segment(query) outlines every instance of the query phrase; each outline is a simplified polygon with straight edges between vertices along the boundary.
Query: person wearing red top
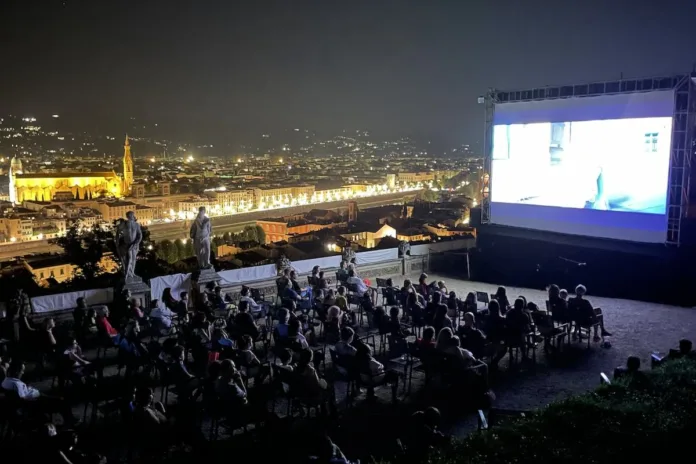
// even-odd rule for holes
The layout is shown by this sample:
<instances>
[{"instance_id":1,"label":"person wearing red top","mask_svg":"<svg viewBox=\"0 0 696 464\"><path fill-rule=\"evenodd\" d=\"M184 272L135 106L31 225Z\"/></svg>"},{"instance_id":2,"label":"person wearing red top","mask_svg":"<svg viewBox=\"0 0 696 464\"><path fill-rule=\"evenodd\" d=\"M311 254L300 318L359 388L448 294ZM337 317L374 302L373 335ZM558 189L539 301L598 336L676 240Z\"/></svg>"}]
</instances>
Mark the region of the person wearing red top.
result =
<instances>
[{"instance_id":1,"label":"person wearing red top","mask_svg":"<svg viewBox=\"0 0 696 464\"><path fill-rule=\"evenodd\" d=\"M426 326L423 330L423 334L422 338L417 339L416 344L421 349L428 349L435 348L436 344L435 339L435 329L430 326Z\"/></svg>"},{"instance_id":2,"label":"person wearing red top","mask_svg":"<svg viewBox=\"0 0 696 464\"><path fill-rule=\"evenodd\" d=\"M96 322L97 327L102 331L107 334L112 338L118 337L119 332L113 327L108 319L109 311L105 306L97 317Z\"/></svg>"}]
</instances>

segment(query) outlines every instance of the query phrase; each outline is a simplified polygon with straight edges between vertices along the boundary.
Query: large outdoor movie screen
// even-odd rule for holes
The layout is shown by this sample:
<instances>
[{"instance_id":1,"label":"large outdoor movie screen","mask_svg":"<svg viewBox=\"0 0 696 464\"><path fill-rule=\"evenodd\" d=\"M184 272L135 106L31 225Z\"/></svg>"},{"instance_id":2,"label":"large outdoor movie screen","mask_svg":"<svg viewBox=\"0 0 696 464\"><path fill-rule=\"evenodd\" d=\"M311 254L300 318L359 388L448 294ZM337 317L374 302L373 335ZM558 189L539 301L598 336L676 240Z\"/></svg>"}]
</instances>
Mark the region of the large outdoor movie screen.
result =
<instances>
[{"instance_id":1,"label":"large outdoor movie screen","mask_svg":"<svg viewBox=\"0 0 696 464\"><path fill-rule=\"evenodd\" d=\"M493 131L491 190L491 223L565 233L644 242L664 242L666 231L667 195L672 126L673 92L657 92L503 104L496 107Z\"/></svg>"}]
</instances>

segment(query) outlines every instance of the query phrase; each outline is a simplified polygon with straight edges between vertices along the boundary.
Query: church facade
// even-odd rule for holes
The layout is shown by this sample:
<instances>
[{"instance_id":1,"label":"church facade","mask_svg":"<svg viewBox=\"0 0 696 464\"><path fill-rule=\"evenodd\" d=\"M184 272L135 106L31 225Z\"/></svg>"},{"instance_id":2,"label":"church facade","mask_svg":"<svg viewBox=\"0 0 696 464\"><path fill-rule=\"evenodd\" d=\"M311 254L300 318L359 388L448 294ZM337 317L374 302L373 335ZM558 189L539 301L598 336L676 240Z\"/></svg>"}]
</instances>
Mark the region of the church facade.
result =
<instances>
[{"instance_id":1,"label":"church facade","mask_svg":"<svg viewBox=\"0 0 696 464\"><path fill-rule=\"evenodd\" d=\"M105 197L112 197L119 198L129 194L133 179L133 164L128 136L126 136L123 161L124 167L123 178L113 171L95 172L65 172L48 174L44 173L24 173L21 161L16 158L12 160L9 174L10 188L10 201L16 204L26 201L61 201L84 200Z\"/></svg>"}]
</instances>

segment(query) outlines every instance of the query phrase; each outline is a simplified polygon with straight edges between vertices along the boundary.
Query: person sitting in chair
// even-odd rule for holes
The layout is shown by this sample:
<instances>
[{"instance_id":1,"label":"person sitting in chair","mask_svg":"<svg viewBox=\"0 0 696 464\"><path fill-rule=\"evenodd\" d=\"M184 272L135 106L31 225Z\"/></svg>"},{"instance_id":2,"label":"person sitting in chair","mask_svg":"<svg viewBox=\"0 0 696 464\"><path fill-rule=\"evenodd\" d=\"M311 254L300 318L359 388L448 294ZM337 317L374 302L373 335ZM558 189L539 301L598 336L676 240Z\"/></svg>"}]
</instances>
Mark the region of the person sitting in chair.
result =
<instances>
[{"instance_id":1,"label":"person sitting in chair","mask_svg":"<svg viewBox=\"0 0 696 464\"><path fill-rule=\"evenodd\" d=\"M79 421L73 416L70 404L61 398L44 394L37 389L27 385L21 380L25 370L25 365L22 361L18 360L12 362L7 371L7 375L0 386L4 391L14 395L28 407L34 408L43 414L59 413L66 424L73 425Z\"/></svg>"},{"instance_id":2,"label":"person sitting in chair","mask_svg":"<svg viewBox=\"0 0 696 464\"><path fill-rule=\"evenodd\" d=\"M574 315L576 323L583 328L594 324L594 340L599 342L600 338L598 331L598 325L601 330L601 337L608 337L612 334L605 330L603 315L599 308L595 309L589 301L584 298L587 292L585 285L578 285L575 290L576 296L569 301L568 304L570 313Z\"/></svg>"}]
</instances>

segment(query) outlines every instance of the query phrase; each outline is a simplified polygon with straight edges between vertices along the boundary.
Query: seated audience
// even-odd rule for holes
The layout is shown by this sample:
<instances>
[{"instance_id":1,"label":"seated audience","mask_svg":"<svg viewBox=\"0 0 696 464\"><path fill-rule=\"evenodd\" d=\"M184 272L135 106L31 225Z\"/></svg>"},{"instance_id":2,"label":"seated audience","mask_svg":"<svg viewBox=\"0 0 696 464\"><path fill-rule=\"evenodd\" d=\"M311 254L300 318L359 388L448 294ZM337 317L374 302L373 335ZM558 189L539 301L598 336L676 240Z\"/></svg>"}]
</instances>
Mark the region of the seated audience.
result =
<instances>
[{"instance_id":1,"label":"seated audience","mask_svg":"<svg viewBox=\"0 0 696 464\"><path fill-rule=\"evenodd\" d=\"M248 311L249 306L247 301L240 301L238 308L238 312L234 317L234 336L238 336L249 335L253 340L257 340L260 334L260 330L251 314Z\"/></svg>"},{"instance_id":2,"label":"seated audience","mask_svg":"<svg viewBox=\"0 0 696 464\"><path fill-rule=\"evenodd\" d=\"M358 277L354 269L350 269L349 272L349 276L346 283L354 286L359 297L362 297L367 294L370 298L370 299L374 301L376 294L376 290L368 286L364 281L364 280Z\"/></svg>"},{"instance_id":3,"label":"seated audience","mask_svg":"<svg viewBox=\"0 0 696 464\"><path fill-rule=\"evenodd\" d=\"M16 360L8 367L6 377L0 386L5 392L13 393L21 400L23 405L29 408L36 408L38 413L45 414L57 413L61 415L64 423L68 425L76 424L77 420L73 415L69 403L61 398L48 395L42 393L37 389L27 385L21 380L25 370L25 366L22 361Z\"/></svg>"},{"instance_id":4,"label":"seated audience","mask_svg":"<svg viewBox=\"0 0 696 464\"><path fill-rule=\"evenodd\" d=\"M337 343L336 343L334 348L337 355L342 356L354 356L358 350L352 345L353 343L355 334L354 330L350 327L342 327L340 334L341 340Z\"/></svg>"},{"instance_id":5,"label":"seated audience","mask_svg":"<svg viewBox=\"0 0 696 464\"><path fill-rule=\"evenodd\" d=\"M400 312L398 307L393 307L390 309L389 330L391 335L395 341L403 340L411 334L402 324L399 318L399 312Z\"/></svg>"},{"instance_id":6,"label":"seated audience","mask_svg":"<svg viewBox=\"0 0 696 464\"><path fill-rule=\"evenodd\" d=\"M476 328L475 317L474 313L468 312L463 315L464 325L460 326L457 331L461 341L461 346L472 353L477 359L483 357L486 338L482 332Z\"/></svg>"},{"instance_id":7,"label":"seated audience","mask_svg":"<svg viewBox=\"0 0 696 464\"><path fill-rule=\"evenodd\" d=\"M514 303L513 307L508 311L505 317L506 321L507 341L515 346L518 346L524 343L526 335L530 332L532 321L530 314L525 310L525 302L522 298L517 298Z\"/></svg>"},{"instance_id":8,"label":"seated audience","mask_svg":"<svg viewBox=\"0 0 696 464\"><path fill-rule=\"evenodd\" d=\"M294 318L289 321L288 334L288 338L290 342L296 344L298 348L293 348L293 351L308 350L309 348L309 344L306 338L303 334L301 321L297 318Z\"/></svg>"},{"instance_id":9,"label":"seated audience","mask_svg":"<svg viewBox=\"0 0 696 464\"><path fill-rule=\"evenodd\" d=\"M153 300L151 304L152 308L150 315L150 321L153 328L163 334L174 333L172 325L175 314L171 311L167 305L161 305L157 300Z\"/></svg>"},{"instance_id":10,"label":"seated audience","mask_svg":"<svg viewBox=\"0 0 696 464\"><path fill-rule=\"evenodd\" d=\"M472 353L465 349L461 348L461 343L459 338L457 335L453 335L449 340L446 347L443 352L451 357L454 362L454 365L459 368L469 368L476 360Z\"/></svg>"},{"instance_id":11,"label":"seated audience","mask_svg":"<svg viewBox=\"0 0 696 464\"><path fill-rule=\"evenodd\" d=\"M436 333L435 329L431 326L427 326L423 328L422 337L416 340L416 345L419 349L424 350L435 349L436 345L435 335Z\"/></svg>"},{"instance_id":12,"label":"seated audience","mask_svg":"<svg viewBox=\"0 0 696 464\"><path fill-rule=\"evenodd\" d=\"M260 318L265 317L268 311L267 305L261 304L256 302L251 296L251 289L248 287L243 287L240 294L240 303L246 301L248 305L251 315L255 318Z\"/></svg>"},{"instance_id":13,"label":"seated audience","mask_svg":"<svg viewBox=\"0 0 696 464\"><path fill-rule=\"evenodd\" d=\"M602 311L598 308L594 308L590 302L583 297L588 293L584 285L578 285L575 290L576 296L568 302L569 312L574 317L576 324L581 327L585 327L596 324L598 324L601 331L601 337L607 337L612 334L605 330ZM600 337L598 333L598 326L594 325L594 337L595 341L599 341Z\"/></svg>"},{"instance_id":14,"label":"seated audience","mask_svg":"<svg viewBox=\"0 0 696 464\"><path fill-rule=\"evenodd\" d=\"M284 338L288 336L288 327L289 329L288 323L290 319L290 312L285 308L280 308L277 315L278 319L278 323L274 329L274 333L279 337Z\"/></svg>"},{"instance_id":15,"label":"seated audience","mask_svg":"<svg viewBox=\"0 0 696 464\"><path fill-rule=\"evenodd\" d=\"M207 319L205 313L199 312L194 315L191 327L191 338L195 345L205 345L211 342L212 338L212 324Z\"/></svg>"},{"instance_id":16,"label":"seated audience","mask_svg":"<svg viewBox=\"0 0 696 464\"><path fill-rule=\"evenodd\" d=\"M81 333L83 337L89 335L93 335L98 333L98 328L96 323L97 317L97 312L95 308L88 308L86 315L83 321L83 326L81 331L77 331L78 334Z\"/></svg>"},{"instance_id":17,"label":"seated audience","mask_svg":"<svg viewBox=\"0 0 696 464\"><path fill-rule=\"evenodd\" d=\"M436 331L438 331L445 327L452 329L454 328L454 324L447 314L448 310L446 305L443 304L439 304L436 309L435 317L433 318L432 325Z\"/></svg>"},{"instance_id":18,"label":"seated audience","mask_svg":"<svg viewBox=\"0 0 696 464\"><path fill-rule=\"evenodd\" d=\"M446 304L448 309L447 314L450 318L456 319L458 316L460 300L457 297L456 292L452 291L447 297Z\"/></svg>"},{"instance_id":19,"label":"seated audience","mask_svg":"<svg viewBox=\"0 0 696 464\"><path fill-rule=\"evenodd\" d=\"M509 300L508 300L506 292L506 288L502 286L499 286L493 298L499 302L500 308L501 313L505 314L510 306Z\"/></svg>"},{"instance_id":20,"label":"seated audience","mask_svg":"<svg viewBox=\"0 0 696 464\"><path fill-rule=\"evenodd\" d=\"M142 308L141 308L139 300L136 298L132 298L130 301L130 318L137 321L142 323L145 322L145 314Z\"/></svg>"},{"instance_id":21,"label":"seated audience","mask_svg":"<svg viewBox=\"0 0 696 464\"><path fill-rule=\"evenodd\" d=\"M485 329L488 339L495 343L499 343L505 340L505 333L506 321L505 316L501 314L500 303L496 300L491 300L488 305L488 314L486 320L486 327Z\"/></svg>"},{"instance_id":22,"label":"seated audience","mask_svg":"<svg viewBox=\"0 0 696 464\"><path fill-rule=\"evenodd\" d=\"M382 290L383 297L384 295L386 305L391 306L398 305L399 303L397 297L397 292L400 290L396 287L395 287L391 278L386 280L386 286Z\"/></svg>"},{"instance_id":23,"label":"seated audience","mask_svg":"<svg viewBox=\"0 0 696 464\"><path fill-rule=\"evenodd\" d=\"M339 268L336 274L339 282L346 282L349 276L347 268L347 262L343 259L340 263Z\"/></svg>"},{"instance_id":24,"label":"seated audience","mask_svg":"<svg viewBox=\"0 0 696 464\"><path fill-rule=\"evenodd\" d=\"M335 301L335 305L339 307L343 312L347 312L349 309L347 297L347 291L344 286L340 286L337 290L337 295Z\"/></svg>"},{"instance_id":25,"label":"seated audience","mask_svg":"<svg viewBox=\"0 0 696 464\"><path fill-rule=\"evenodd\" d=\"M190 373L185 363L186 359L185 350L183 346L176 346L172 351L173 362L169 367L172 381L176 385L178 392L177 396L181 399L186 400L192 397L199 385L199 381L194 375Z\"/></svg>"},{"instance_id":26,"label":"seated audience","mask_svg":"<svg viewBox=\"0 0 696 464\"><path fill-rule=\"evenodd\" d=\"M270 367L267 365L263 365L256 355L253 351L253 341L250 336L246 335L241 338L239 345L238 358L241 367L245 368L247 378L255 378L254 386L262 383L269 374Z\"/></svg>"},{"instance_id":27,"label":"seated audience","mask_svg":"<svg viewBox=\"0 0 696 464\"><path fill-rule=\"evenodd\" d=\"M554 321L561 323L571 322L568 312L568 305L567 300L561 297L561 289L556 285L554 284L549 287L548 294L548 302L551 315Z\"/></svg>"},{"instance_id":28,"label":"seated audience","mask_svg":"<svg viewBox=\"0 0 696 464\"><path fill-rule=\"evenodd\" d=\"M415 291L411 291L407 294L406 305L406 311L410 315L413 325L418 327L422 326L426 323L427 317L427 312L426 308L418 297L418 295Z\"/></svg>"},{"instance_id":29,"label":"seated audience","mask_svg":"<svg viewBox=\"0 0 696 464\"><path fill-rule=\"evenodd\" d=\"M238 371L234 362L229 359L221 361L219 376L215 382L215 392L223 403L227 410L228 414L234 414L241 408L247 404L247 391L240 372Z\"/></svg>"},{"instance_id":30,"label":"seated audience","mask_svg":"<svg viewBox=\"0 0 696 464\"><path fill-rule=\"evenodd\" d=\"M319 377L314 366L313 358L314 354L310 349L303 349L299 354L297 365L294 371L298 379L301 397L311 400L320 401L326 398L328 386L327 382Z\"/></svg>"},{"instance_id":31,"label":"seated audience","mask_svg":"<svg viewBox=\"0 0 696 464\"><path fill-rule=\"evenodd\" d=\"M473 292L469 292L466 297L464 303L464 310L467 312L477 313L478 309L478 302L476 294Z\"/></svg>"},{"instance_id":32,"label":"seated audience","mask_svg":"<svg viewBox=\"0 0 696 464\"><path fill-rule=\"evenodd\" d=\"M436 345L436 349L441 352L445 352L449 348L450 344L450 340L451 340L453 336L453 331L449 328L442 328L438 334Z\"/></svg>"},{"instance_id":33,"label":"seated audience","mask_svg":"<svg viewBox=\"0 0 696 464\"><path fill-rule=\"evenodd\" d=\"M360 344L355 355L356 367L360 374L360 381L368 387L367 399L372 400L375 398L374 387L386 382L392 384L392 398L396 399L396 390L398 387L398 375L391 371L386 371L383 365L373 357L372 348L366 344Z\"/></svg>"},{"instance_id":34,"label":"seated audience","mask_svg":"<svg viewBox=\"0 0 696 464\"><path fill-rule=\"evenodd\" d=\"M54 318L48 318L43 321L41 330L38 332L39 340L39 348L43 354L47 355L51 355L55 354L57 346L57 341L54 334L53 335L53 330L56 326Z\"/></svg>"},{"instance_id":35,"label":"seated audience","mask_svg":"<svg viewBox=\"0 0 696 464\"><path fill-rule=\"evenodd\" d=\"M72 364L72 370L73 378L78 380L84 377L87 373L86 369L91 363L85 358L80 346L75 338L69 338L67 346L63 352L63 356Z\"/></svg>"},{"instance_id":36,"label":"seated audience","mask_svg":"<svg viewBox=\"0 0 696 464\"><path fill-rule=\"evenodd\" d=\"M133 413L133 421L139 431L154 435L153 439L159 440L163 440L165 430L161 430L168 427L169 423L164 406L159 402L154 402L154 395L152 389L145 387L141 387L136 390Z\"/></svg>"},{"instance_id":37,"label":"seated audience","mask_svg":"<svg viewBox=\"0 0 696 464\"><path fill-rule=\"evenodd\" d=\"M426 283L428 276L426 273L422 273L419 278L418 283L416 287L417 293L423 296L427 302L430 292L430 286Z\"/></svg>"},{"instance_id":38,"label":"seated audience","mask_svg":"<svg viewBox=\"0 0 696 464\"><path fill-rule=\"evenodd\" d=\"M103 331L102 332L113 340L117 345L120 338L119 332L112 326L109 320L109 310L107 306L103 306L99 314L96 319L96 324L99 330Z\"/></svg>"},{"instance_id":39,"label":"seated audience","mask_svg":"<svg viewBox=\"0 0 696 464\"><path fill-rule=\"evenodd\" d=\"M294 371L293 357L292 352L288 349L283 349L279 351L278 358L280 362L278 366L279 368L291 373Z\"/></svg>"},{"instance_id":40,"label":"seated audience","mask_svg":"<svg viewBox=\"0 0 696 464\"><path fill-rule=\"evenodd\" d=\"M180 292L180 300L176 304L174 311L180 318L185 318L188 314L188 292Z\"/></svg>"}]
</instances>

